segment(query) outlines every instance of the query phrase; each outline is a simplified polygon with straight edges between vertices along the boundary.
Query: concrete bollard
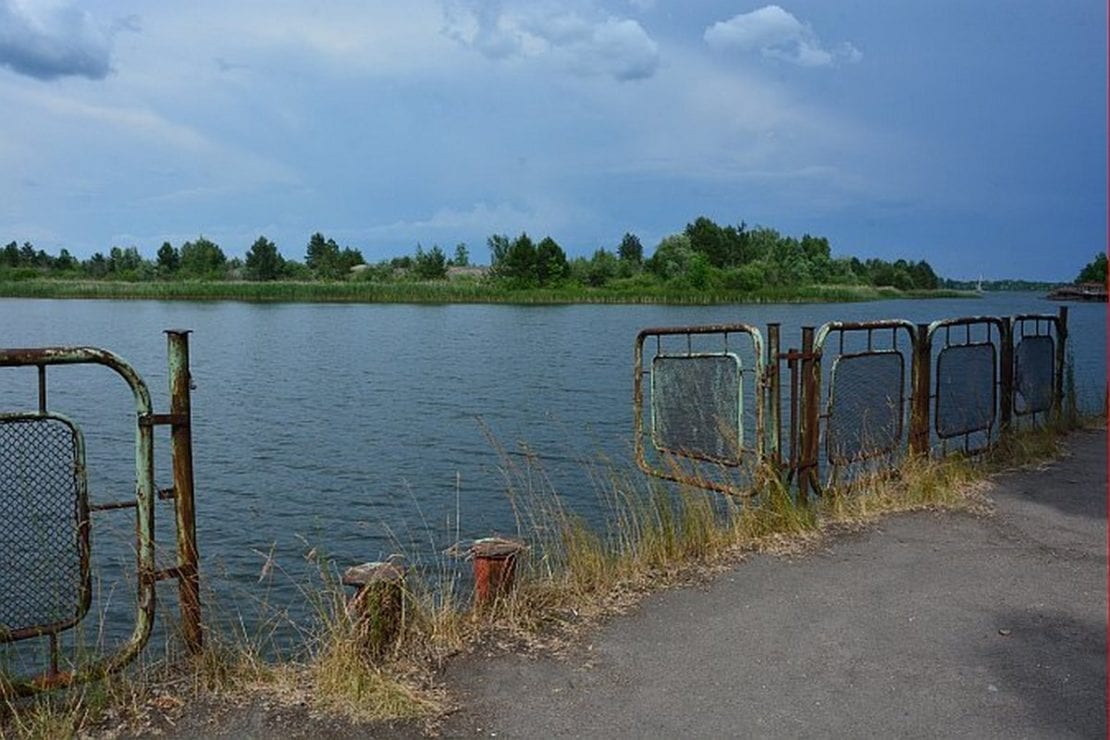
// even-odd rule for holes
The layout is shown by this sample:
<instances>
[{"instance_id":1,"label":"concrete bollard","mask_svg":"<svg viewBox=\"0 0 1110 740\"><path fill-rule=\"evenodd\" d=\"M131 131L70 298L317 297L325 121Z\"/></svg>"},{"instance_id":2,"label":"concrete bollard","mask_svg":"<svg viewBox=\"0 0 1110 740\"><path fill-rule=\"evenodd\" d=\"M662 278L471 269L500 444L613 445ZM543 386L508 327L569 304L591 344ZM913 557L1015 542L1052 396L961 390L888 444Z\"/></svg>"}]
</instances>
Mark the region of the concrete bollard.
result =
<instances>
[{"instance_id":1,"label":"concrete bollard","mask_svg":"<svg viewBox=\"0 0 1110 740\"><path fill-rule=\"evenodd\" d=\"M486 538L474 541L469 551L473 559L475 585L475 604L480 607L491 603L509 594L513 588L517 558L526 546L522 542L498 538Z\"/></svg>"},{"instance_id":2,"label":"concrete bollard","mask_svg":"<svg viewBox=\"0 0 1110 740\"><path fill-rule=\"evenodd\" d=\"M354 626L357 639L371 657L381 657L395 642L400 635L404 614L404 572L401 567L387 562L368 562L347 569L342 578L342 584L356 587L357 591L348 601L346 611Z\"/></svg>"}]
</instances>

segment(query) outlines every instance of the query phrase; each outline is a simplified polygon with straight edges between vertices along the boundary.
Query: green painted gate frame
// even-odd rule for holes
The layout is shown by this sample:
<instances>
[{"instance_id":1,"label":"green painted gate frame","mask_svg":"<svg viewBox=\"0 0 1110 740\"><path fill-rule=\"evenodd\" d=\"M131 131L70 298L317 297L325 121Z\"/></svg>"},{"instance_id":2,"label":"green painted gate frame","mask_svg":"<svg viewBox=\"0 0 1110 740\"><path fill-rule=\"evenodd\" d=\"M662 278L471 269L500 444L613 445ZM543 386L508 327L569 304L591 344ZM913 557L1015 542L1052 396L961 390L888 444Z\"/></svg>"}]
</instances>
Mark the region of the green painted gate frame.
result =
<instances>
[{"instance_id":1,"label":"green painted gate frame","mask_svg":"<svg viewBox=\"0 0 1110 740\"><path fill-rule=\"evenodd\" d=\"M34 677L0 678L0 696L6 691L20 696L99 678L123 668L137 656L150 637L156 606L155 582L176 577L180 587L183 634L190 652L199 652L202 644L193 491L188 331L168 330L167 334L170 372L171 413L154 414L148 386L134 368L116 353L96 347L64 347L21 349L0 349L0 367L36 366L39 378L39 416L47 415L46 370L48 366L89 364L105 366L123 378L133 395L136 417L134 452L136 487L134 501L91 508L136 508L137 601L135 623L130 638L116 651L80 665L71 671L56 671L56 644L52 644L51 670ZM155 566L154 502L157 493L174 498L177 529L177 566L160 571ZM167 491L157 491L154 478L154 426L170 425L173 460L174 488Z\"/></svg>"},{"instance_id":2,"label":"green painted gate frame","mask_svg":"<svg viewBox=\"0 0 1110 740\"><path fill-rule=\"evenodd\" d=\"M759 329L748 323L723 324L681 327L661 327L642 329L637 335L635 342L635 357L633 395L634 417L634 450L637 466L645 473L654 477L682 484L687 484L730 495L750 495L754 491L738 490L734 487L712 481L700 480L655 467L647 460L644 439L643 403L644 397L644 343L649 337L678 336L687 336L688 340L697 335L724 335L735 334L746 335L751 339L754 355L756 418L754 435L756 463L762 461L765 453L764 388L766 382L764 341ZM691 349L687 354L677 356L691 356L695 354Z\"/></svg>"}]
</instances>

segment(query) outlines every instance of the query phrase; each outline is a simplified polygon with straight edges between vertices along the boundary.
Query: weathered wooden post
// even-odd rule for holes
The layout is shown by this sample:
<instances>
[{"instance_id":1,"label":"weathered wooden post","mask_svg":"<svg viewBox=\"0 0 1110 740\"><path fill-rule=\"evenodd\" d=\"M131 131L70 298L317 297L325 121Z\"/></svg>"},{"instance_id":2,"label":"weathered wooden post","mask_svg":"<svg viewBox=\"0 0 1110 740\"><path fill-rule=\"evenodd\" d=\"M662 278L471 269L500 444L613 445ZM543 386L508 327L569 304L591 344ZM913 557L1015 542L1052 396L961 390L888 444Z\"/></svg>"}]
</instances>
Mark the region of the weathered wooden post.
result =
<instances>
[{"instance_id":1,"label":"weathered wooden post","mask_svg":"<svg viewBox=\"0 0 1110 740\"><path fill-rule=\"evenodd\" d=\"M347 569L342 578L343 585L356 587L357 591L347 603L346 609L354 627L356 638L364 650L373 657L381 657L400 637L404 621L404 571L400 566L386 562L368 562Z\"/></svg>"}]
</instances>

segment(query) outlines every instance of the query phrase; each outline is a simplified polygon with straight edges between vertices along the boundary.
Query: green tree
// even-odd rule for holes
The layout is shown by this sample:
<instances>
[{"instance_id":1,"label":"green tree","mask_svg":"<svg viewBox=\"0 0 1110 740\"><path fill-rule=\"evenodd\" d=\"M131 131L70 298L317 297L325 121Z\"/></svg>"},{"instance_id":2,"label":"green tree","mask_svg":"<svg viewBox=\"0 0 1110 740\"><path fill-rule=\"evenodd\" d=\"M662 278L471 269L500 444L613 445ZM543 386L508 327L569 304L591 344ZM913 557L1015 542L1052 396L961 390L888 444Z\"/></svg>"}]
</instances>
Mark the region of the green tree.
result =
<instances>
[{"instance_id":1,"label":"green tree","mask_svg":"<svg viewBox=\"0 0 1110 740\"><path fill-rule=\"evenodd\" d=\"M915 288L926 290L936 290L939 286L939 278L927 261L922 260L909 266L909 273Z\"/></svg>"},{"instance_id":2,"label":"green tree","mask_svg":"<svg viewBox=\"0 0 1110 740\"><path fill-rule=\"evenodd\" d=\"M617 276L619 268L618 257L604 248L599 248L593 255L588 266L585 277L586 284L595 287L602 287Z\"/></svg>"},{"instance_id":3,"label":"green tree","mask_svg":"<svg viewBox=\"0 0 1110 740\"><path fill-rule=\"evenodd\" d=\"M490 263L493 273L498 275L499 269L507 256L512 243L506 234L493 234L487 240L487 245L490 251Z\"/></svg>"},{"instance_id":4,"label":"green tree","mask_svg":"<svg viewBox=\"0 0 1110 740\"><path fill-rule=\"evenodd\" d=\"M10 241L4 248L0 255L0 264L10 267L18 267L20 263L20 254L18 245L16 241Z\"/></svg>"},{"instance_id":5,"label":"green tree","mask_svg":"<svg viewBox=\"0 0 1110 740\"><path fill-rule=\"evenodd\" d=\"M636 235L629 233L625 233L618 248L618 257L621 262L633 264L639 266L643 261L643 248L639 239Z\"/></svg>"},{"instance_id":6,"label":"green tree","mask_svg":"<svg viewBox=\"0 0 1110 740\"><path fill-rule=\"evenodd\" d=\"M260 236L251 246L245 256L246 279L260 281L270 281L279 279L285 273L285 261L275 244L264 236Z\"/></svg>"},{"instance_id":7,"label":"green tree","mask_svg":"<svg viewBox=\"0 0 1110 740\"><path fill-rule=\"evenodd\" d=\"M318 278L327 279L336 279L343 274L340 249L336 242L330 238L326 239L321 233L317 232L311 236L306 248L305 264Z\"/></svg>"},{"instance_id":8,"label":"green tree","mask_svg":"<svg viewBox=\"0 0 1110 740\"><path fill-rule=\"evenodd\" d=\"M108 273L108 262L101 252L96 252L87 260L82 263L82 268L85 273L91 277L96 278L104 278Z\"/></svg>"},{"instance_id":9,"label":"green tree","mask_svg":"<svg viewBox=\"0 0 1110 740\"><path fill-rule=\"evenodd\" d=\"M656 248L653 254L647 261L645 265L649 271L664 280L670 280L678 278L686 272L694 255L689 236L684 233L671 235L664 238Z\"/></svg>"},{"instance_id":10,"label":"green tree","mask_svg":"<svg viewBox=\"0 0 1110 740\"><path fill-rule=\"evenodd\" d=\"M57 259L54 264L55 268L60 271L72 271L78 267L78 262L69 252L66 248L62 248Z\"/></svg>"},{"instance_id":11,"label":"green tree","mask_svg":"<svg viewBox=\"0 0 1110 740\"><path fill-rule=\"evenodd\" d=\"M536 247L533 271L536 282L542 286L550 285L558 282L565 278L569 272L569 265L564 251L551 237L547 236Z\"/></svg>"},{"instance_id":12,"label":"green tree","mask_svg":"<svg viewBox=\"0 0 1110 740\"><path fill-rule=\"evenodd\" d=\"M467 246L465 243L458 243L455 248L454 256L451 262L455 267L469 267L469 254Z\"/></svg>"},{"instance_id":13,"label":"green tree","mask_svg":"<svg viewBox=\"0 0 1110 740\"><path fill-rule=\"evenodd\" d=\"M1099 253L1092 262L1083 267L1076 279L1075 282L1079 283L1086 282L1096 282L1104 284L1107 282L1107 253Z\"/></svg>"},{"instance_id":14,"label":"green tree","mask_svg":"<svg viewBox=\"0 0 1110 740\"><path fill-rule=\"evenodd\" d=\"M429 251L425 252L422 247L418 244L413 262L413 272L421 280L440 280L447 277L447 262L445 254L438 245L434 245Z\"/></svg>"},{"instance_id":15,"label":"green tree","mask_svg":"<svg viewBox=\"0 0 1110 740\"><path fill-rule=\"evenodd\" d=\"M159 273L168 276L177 273L180 267L180 255L177 249L169 242L165 240L158 251L156 265Z\"/></svg>"},{"instance_id":16,"label":"green tree","mask_svg":"<svg viewBox=\"0 0 1110 740\"><path fill-rule=\"evenodd\" d=\"M534 285L536 281L536 264L537 254L535 245L526 233L522 233L517 239L513 240L504 256L498 264L498 275L522 286Z\"/></svg>"},{"instance_id":17,"label":"green tree","mask_svg":"<svg viewBox=\"0 0 1110 740\"><path fill-rule=\"evenodd\" d=\"M214 280L223 279L225 272L227 261L226 255L218 245L201 235L195 242L185 242L180 249L180 271L183 276L191 278Z\"/></svg>"},{"instance_id":18,"label":"green tree","mask_svg":"<svg viewBox=\"0 0 1110 740\"><path fill-rule=\"evenodd\" d=\"M125 249L114 247L110 251L108 261L108 271L116 276L135 278L143 266L144 261L136 247L129 247Z\"/></svg>"}]
</instances>

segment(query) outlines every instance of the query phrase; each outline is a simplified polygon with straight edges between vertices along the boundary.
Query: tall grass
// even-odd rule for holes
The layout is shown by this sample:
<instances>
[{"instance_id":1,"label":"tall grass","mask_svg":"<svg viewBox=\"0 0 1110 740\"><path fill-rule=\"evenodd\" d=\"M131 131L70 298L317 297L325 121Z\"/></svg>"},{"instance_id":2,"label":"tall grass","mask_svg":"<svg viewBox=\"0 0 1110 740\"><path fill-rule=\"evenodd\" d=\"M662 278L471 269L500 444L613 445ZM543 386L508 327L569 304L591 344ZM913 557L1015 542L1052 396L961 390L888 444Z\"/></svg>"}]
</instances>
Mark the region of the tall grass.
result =
<instances>
[{"instance_id":1,"label":"tall grass","mask_svg":"<svg viewBox=\"0 0 1110 740\"><path fill-rule=\"evenodd\" d=\"M314 548L315 576L297 587L315 614L310 624L295 625L302 635L302 650L277 662L266 659L276 620L249 629L234 611L209 621L205 652L190 660L171 648L160 659L148 660L125 673L50 696L0 701L0 737L65 737L121 721L132 727L156 707L176 709L197 697L239 696L262 692L269 702L298 704L312 711L342 715L355 723L432 717L445 706L442 691L436 687L436 672L447 658L490 634L509 634L528 643L562 645L581 628L637 600L643 593L732 564L747 552L805 547L830 528L865 523L881 515L924 508L986 512L989 507L981 483L991 472L1044 459L1058 453L1060 425L1008 435L984 457L906 458L897 468L858 479L811 502L800 502L776 470L754 470L755 495L732 499L691 487L668 485L602 461L589 467L595 493L606 516L602 527L592 527L567 506L534 455L511 456L498 446L505 488L517 520L518 534L530 544L518 567L518 587L490 607L479 609L458 593L459 570L437 555L427 563L412 555L403 588L403 612L398 628L385 640L369 646L357 615L348 614L347 597L333 562ZM280 564L272 572L284 577Z\"/></svg>"},{"instance_id":2,"label":"tall grass","mask_svg":"<svg viewBox=\"0 0 1110 740\"><path fill-rule=\"evenodd\" d=\"M346 282L156 281L143 282L42 279L0 280L0 297L36 298L131 299L199 301L224 300L256 302L424 303L593 304L656 304L701 305L744 303L848 302L910 297L950 297L967 295L956 291L902 291L887 287L823 285L765 288L750 292L715 290L704 291L644 285L595 288L576 286L554 288L510 289L493 282L467 281L389 282L351 281Z\"/></svg>"}]
</instances>

